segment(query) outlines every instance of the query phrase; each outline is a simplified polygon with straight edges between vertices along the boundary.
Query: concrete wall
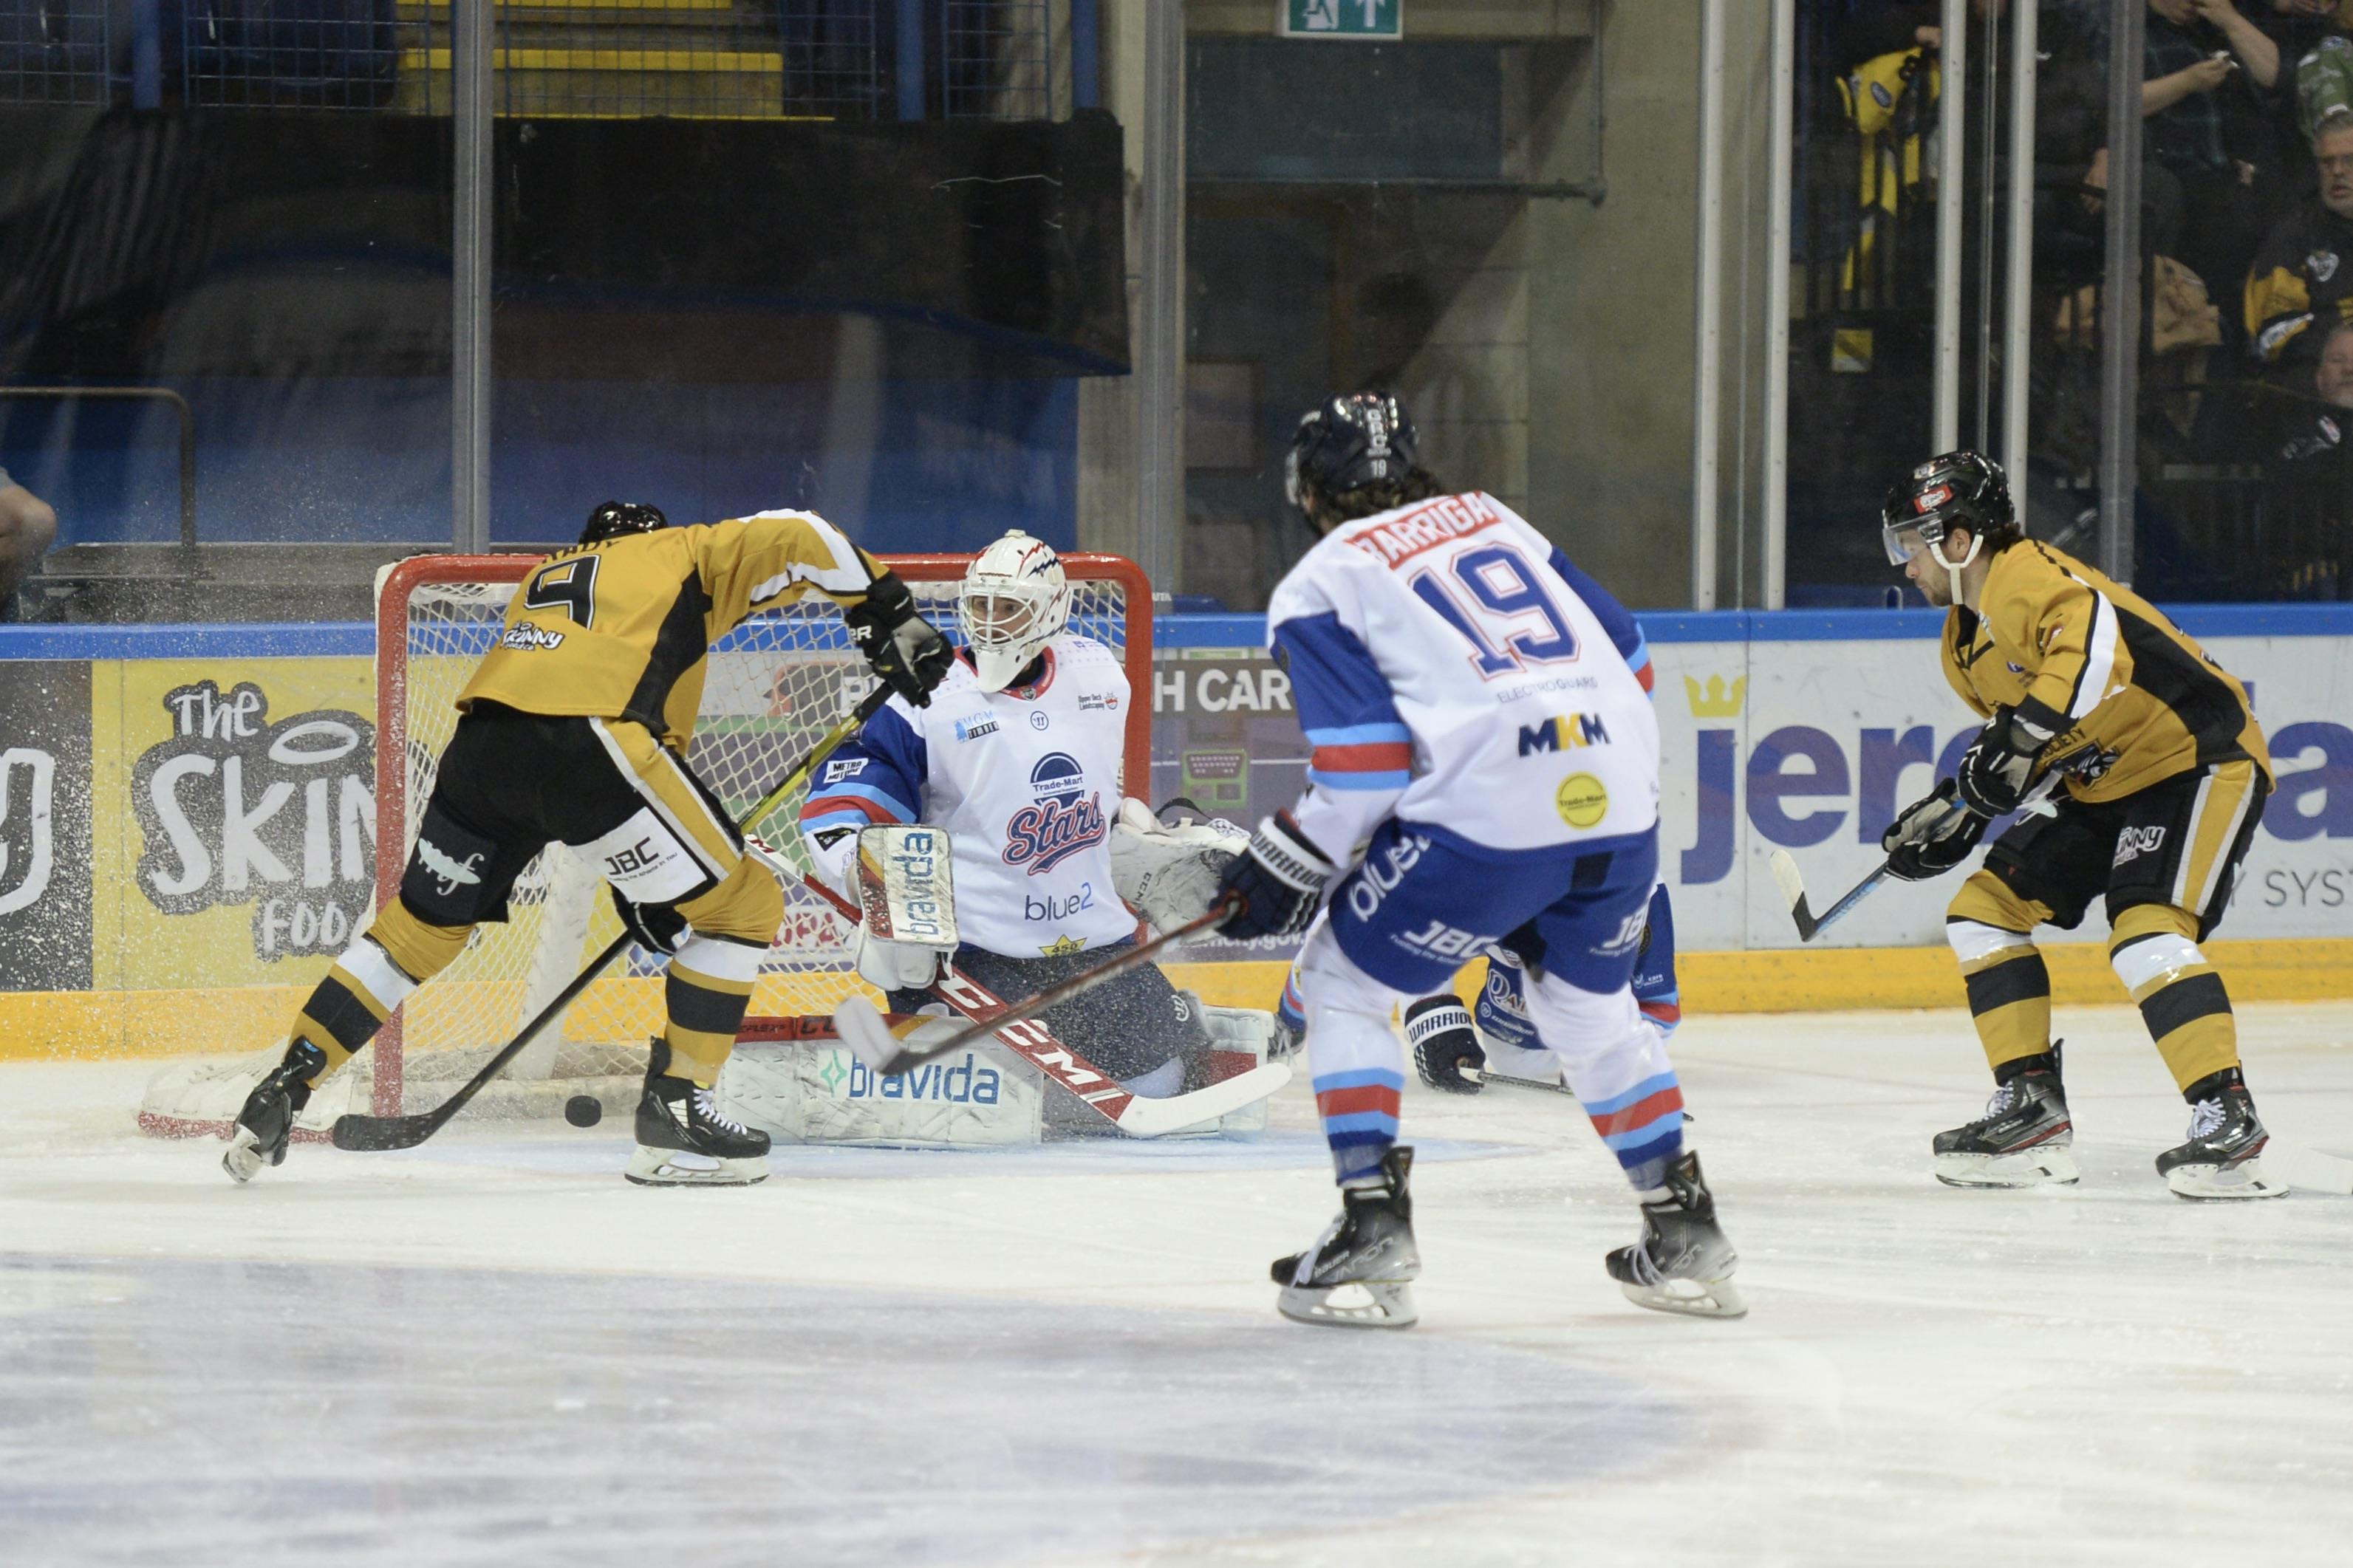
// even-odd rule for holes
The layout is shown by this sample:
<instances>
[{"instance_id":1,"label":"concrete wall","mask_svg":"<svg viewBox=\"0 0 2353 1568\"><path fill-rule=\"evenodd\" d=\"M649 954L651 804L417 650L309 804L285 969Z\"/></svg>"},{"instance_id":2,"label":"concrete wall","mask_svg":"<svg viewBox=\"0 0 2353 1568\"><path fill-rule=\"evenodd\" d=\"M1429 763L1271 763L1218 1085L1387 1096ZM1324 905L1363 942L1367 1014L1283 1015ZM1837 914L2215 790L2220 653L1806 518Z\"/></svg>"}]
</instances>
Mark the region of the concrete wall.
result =
<instances>
[{"instance_id":1,"label":"concrete wall","mask_svg":"<svg viewBox=\"0 0 2353 1568\"><path fill-rule=\"evenodd\" d=\"M1607 114L1604 203L1532 203L1527 215L1528 309L1535 345L1529 363L1529 492L1554 535L1589 571L1634 607L1689 605L1690 544L1698 31L1696 0L1609 5L1598 79L1592 52L1581 51L1560 79L1530 83L1537 108L1529 153L1532 178L1581 180L1589 174L1591 97L1600 81Z\"/></svg>"}]
</instances>

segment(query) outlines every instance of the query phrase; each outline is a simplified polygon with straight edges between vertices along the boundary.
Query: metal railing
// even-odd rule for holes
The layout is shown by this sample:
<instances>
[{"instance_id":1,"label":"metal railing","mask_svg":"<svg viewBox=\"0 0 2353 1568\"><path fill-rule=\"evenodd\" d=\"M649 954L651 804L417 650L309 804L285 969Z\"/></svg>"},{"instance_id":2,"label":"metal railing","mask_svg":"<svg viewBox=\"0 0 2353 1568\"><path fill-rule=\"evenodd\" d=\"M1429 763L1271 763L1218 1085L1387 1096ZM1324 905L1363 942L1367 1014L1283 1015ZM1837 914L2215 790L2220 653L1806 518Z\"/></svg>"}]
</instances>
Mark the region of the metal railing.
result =
<instances>
[{"instance_id":1,"label":"metal railing","mask_svg":"<svg viewBox=\"0 0 2353 1568\"><path fill-rule=\"evenodd\" d=\"M0 8L0 103L102 107L111 101L111 30L108 0L11 0Z\"/></svg>"}]
</instances>

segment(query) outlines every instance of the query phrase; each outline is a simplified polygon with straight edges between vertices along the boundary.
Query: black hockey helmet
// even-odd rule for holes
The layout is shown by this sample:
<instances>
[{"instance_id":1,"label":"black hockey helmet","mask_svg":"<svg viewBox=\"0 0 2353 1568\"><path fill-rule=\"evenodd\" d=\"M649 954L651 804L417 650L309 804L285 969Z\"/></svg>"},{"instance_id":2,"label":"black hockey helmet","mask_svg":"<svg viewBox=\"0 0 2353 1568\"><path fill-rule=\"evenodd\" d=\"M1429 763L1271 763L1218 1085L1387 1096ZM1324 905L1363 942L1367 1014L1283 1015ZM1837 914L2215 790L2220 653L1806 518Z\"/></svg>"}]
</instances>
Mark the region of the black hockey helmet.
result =
<instances>
[{"instance_id":1,"label":"black hockey helmet","mask_svg":"<svg viewBox=\"0 0 2353 1568\"><path fill-rule=\"evenodd\" d=\"M587 545L636 534L651 532L669 526L665 515L656 507L647 504L607 500L591 510L579 539L581 544Z\"/></svg>"},{"instance_id":2,"label":"black hockey helmet","mask_svg":"<svg viewBox=\"0 0 2353 1568\"><path fill-rule=\"evenodd\" d=\"M1311 497L1328 498L1372 486L1400 483L1417 470L1418 440L1414 426L1395 395L1385 391L1364 391L1334 396L1304 416L1296 428L1285 468L1285 495L1293 506L1307 512Z\"/></svg>"},{"instance_id":3,"label":"black hockey helmet","mask_svg":"<svg viewBox=\"0 0 2353 1568\"><path fill-rule=\"evenodd\" d=\"M1998 550L2022 536L2003 469L1990 459L1970 449L1937 456L1922 464L1892 487L1882 507L1883 538L1892 564L1904 565L1911 553L1903 537L1908 533L1936 551L1942 562L1942 543L1952 527L1965 528L1973 535L1972 559L1980 544L1989 551Z\"/></svg>"}]
</instances>

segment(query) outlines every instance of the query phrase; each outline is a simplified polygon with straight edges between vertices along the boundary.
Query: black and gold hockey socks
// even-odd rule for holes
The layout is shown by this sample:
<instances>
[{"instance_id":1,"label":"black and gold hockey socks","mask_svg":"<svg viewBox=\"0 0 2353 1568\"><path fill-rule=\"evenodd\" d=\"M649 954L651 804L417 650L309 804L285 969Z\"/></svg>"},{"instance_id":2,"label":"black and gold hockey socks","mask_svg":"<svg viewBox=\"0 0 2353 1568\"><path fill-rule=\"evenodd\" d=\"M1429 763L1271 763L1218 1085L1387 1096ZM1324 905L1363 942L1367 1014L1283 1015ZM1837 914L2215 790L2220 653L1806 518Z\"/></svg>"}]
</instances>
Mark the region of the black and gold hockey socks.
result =
<instances>
[{"instance_id":1,"label":"black and gold hockey socks","mask_svg":"<svg viewBox=\"0 0 2353 1568\"><path fill-rule=\"evenodd\" d=\"M2187 1094L2194 1086L2239 1066L2234 1017L2223 982L2193 941L2199 926L2195 915L2171 905L2142 904L2123 910L2115 921L2110 942L2110 963L2142 1014L2147 1027L2179 1088Z\"/></svg>"},{"instance_id":2,"label":"black and gold hockey socks","mask_svg":"<svg viewBox=\"0 0 2353 1568\"><path fill-rule=\"evenodd\" d=\"M294 1039L311 1042L325 1056L325 1067L310 1082L321 1083L372 1039L389 1015L421 982L444 968L462 951L470 927L437 927L420 920L396 900L378 915L366 932L353 942L303 1005L290 1033Z\"/></svg>"},{"instance_id":3,"label":"black and gold hockey socks","mask_svg":"<svg viewBox=\"0 0 2353 1568\"><path fill-rule=\"evenodd\" d=\"M706 1089L713 1086L735 1039L756 984L759 960L765 948L727 939L698 934L689 940L669 964L665 986L667 1018L664 1036L670 1056L670 1072Z\"/></svg>"},{"instance_id":4,"label":"black and gold hockey socks","mask_svg":"<svg viewBox=\"0 0 2353 1568\"><path fill-rule=\"evenodd\" d=\"M2037 909L2024 905L1997 879L1980 870L1967 881L1949 907L1946 933L1959 963L1972 1016L1989 1061L2000 1082L2021 1068L2015 1065L2047 1056L2050 1047L2051 990L2048 968L2028 932L2036 922Z\"/></svg>"}]
</instances>

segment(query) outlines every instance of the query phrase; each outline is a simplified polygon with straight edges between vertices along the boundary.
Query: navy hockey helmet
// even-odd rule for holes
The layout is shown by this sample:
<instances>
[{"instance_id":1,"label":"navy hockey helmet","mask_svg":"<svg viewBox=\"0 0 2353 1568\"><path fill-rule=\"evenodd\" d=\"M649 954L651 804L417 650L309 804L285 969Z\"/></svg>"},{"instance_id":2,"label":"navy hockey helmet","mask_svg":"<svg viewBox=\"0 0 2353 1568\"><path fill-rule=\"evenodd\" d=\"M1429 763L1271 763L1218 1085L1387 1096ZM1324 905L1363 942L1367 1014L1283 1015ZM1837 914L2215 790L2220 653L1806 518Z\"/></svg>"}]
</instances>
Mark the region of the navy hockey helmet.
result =
<instances>
[{"instance_id":1,"label":"navy hockey helmet","mask_svg":"<svg viewBox=\"0 0 2353 1568\"><path fill-rule=\"evenodd\" d=\"M1337 395L1303 416L1296 428L1285 468L1285 495L1293 506L1306 511L1309 495L1328 497L1370 485L1405 479L1417 467L1418 439L1412 423L1393 394L1380 391L1366 391Z\"/></svg>"},{"instance_id":2,"label":"navy hockey helmet","mask_svg":"<svg viewBox=\"0 0 2353 1568\"><path fill-rule=\"evenodd\" d=\"M578 541L584 546L637 534L652 532L669 526L665 515L652 505L607 500L592 509Z\"/></svg>"}]
</instances>

